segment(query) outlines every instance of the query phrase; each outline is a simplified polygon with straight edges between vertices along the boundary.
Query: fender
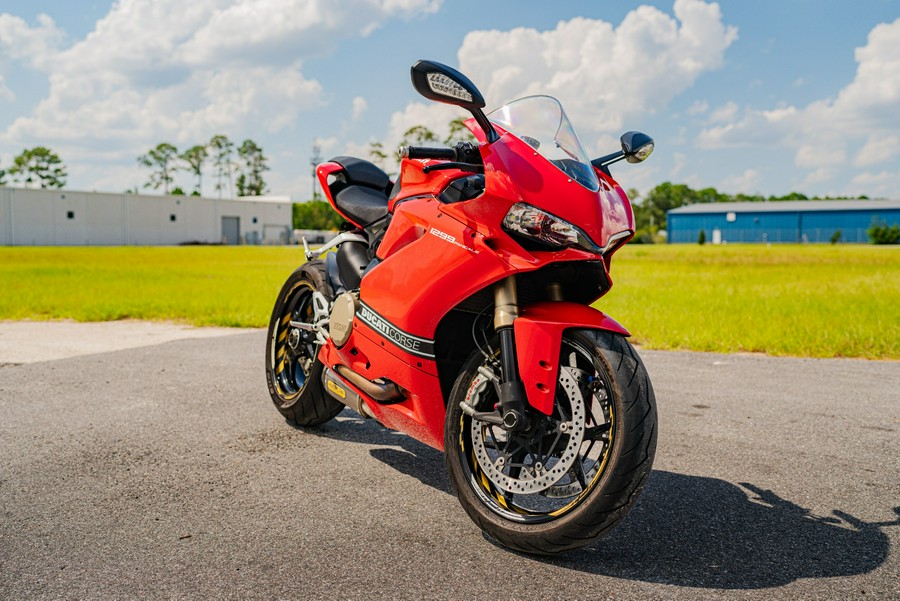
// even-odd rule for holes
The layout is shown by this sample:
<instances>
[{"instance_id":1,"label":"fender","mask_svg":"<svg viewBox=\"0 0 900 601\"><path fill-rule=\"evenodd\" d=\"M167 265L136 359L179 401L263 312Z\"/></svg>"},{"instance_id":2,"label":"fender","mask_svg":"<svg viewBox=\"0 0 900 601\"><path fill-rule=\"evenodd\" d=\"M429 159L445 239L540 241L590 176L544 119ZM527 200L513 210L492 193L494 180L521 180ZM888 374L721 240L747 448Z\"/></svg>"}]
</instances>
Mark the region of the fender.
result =
<instances>
[{"instance_id":1,"label":"fender","mask_svg":"<svg viewBox=\"0 0 900 601\"><path fill-rule=\"evenodd\" d=\"M513 323L519 369L529 404L539 411L547 415L552 413L559 367L559 352L563 330L573 328L600 329L627 336L631 335L625 328L602 312L589 306L570 302L550 302L536 303L520 309L519 316Z\"/></svg>"}]
</instances>

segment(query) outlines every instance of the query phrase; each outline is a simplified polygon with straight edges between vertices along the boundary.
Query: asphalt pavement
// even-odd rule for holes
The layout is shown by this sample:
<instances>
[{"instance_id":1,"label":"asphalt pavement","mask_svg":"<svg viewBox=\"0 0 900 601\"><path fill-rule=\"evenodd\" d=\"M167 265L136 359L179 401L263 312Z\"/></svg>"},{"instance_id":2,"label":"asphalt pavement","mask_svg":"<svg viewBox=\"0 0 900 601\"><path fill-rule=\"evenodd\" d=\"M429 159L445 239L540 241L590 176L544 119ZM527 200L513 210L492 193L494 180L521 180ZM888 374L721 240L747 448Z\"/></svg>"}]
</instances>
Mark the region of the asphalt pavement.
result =
<instances>
[{"instance_id":1,"label":"asphalt pavement","mask_svg":"<svg viewBox=\"0 0 900 601\"><path fill-rule=\"evenodd\" d=\"M452 496L441 453L346 411L318 431L290 428L270 403L263 374L264 332L252 331L30 363L0 362L0 599L260 598L342 599L899 599L900 583L900 363L642 351L659 403L660 435L654 470L636 509L609 536L586 549L550 560L508 552L483 536Z\"/></svg>"}]
</instances>

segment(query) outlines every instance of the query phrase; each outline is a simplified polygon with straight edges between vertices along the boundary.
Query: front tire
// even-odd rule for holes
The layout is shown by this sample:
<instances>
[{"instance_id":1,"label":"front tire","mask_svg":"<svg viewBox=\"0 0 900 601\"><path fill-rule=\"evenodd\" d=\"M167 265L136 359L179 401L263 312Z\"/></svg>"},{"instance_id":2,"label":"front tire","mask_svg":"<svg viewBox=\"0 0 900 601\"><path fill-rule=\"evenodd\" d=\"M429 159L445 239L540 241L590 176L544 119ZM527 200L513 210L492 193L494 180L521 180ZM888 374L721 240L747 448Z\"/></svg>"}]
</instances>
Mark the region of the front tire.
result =
<instances>
[{"instance_id":1,"label":"front tire","mask_svg":"<svg viewBox=\"0 0 900 601\"><path fill-rule=\"evenodd\" d=\"M319 348L315 333L292 326L290 322L315 323L314 293L319 292L329 305L333 300L333 292L327 282L323 261L310 261L293 272L283 286L274 306L268 329L266 353L266 376L270 395L276 407L289 423L298 426L318 426L332 419L343 409L344 405L328 396L323 389L322 376L324 367L317 357Z\"/></svg>"},{"instance_id":2,"label":"front tire","mask_svg":"<svg viewBox=\"0 0 900 601\"><path fill-rule=\"evenodd\" d=\"M548 417L531 410L532 426L525 433L511 434L497 426L474 420L460 409L460 403L467 402L482 411L492 409L498 397L478 367L496 368L496 352L489 360L478 350L471 355L458 377L450 397L445 428L445 456L450 479L465 511L488 535L514 550L547 556L581 547L599 539L624 518L636 501L650 473L657 441L657 420L654 393L645 369L636 352L624 337L606 331L574 330L564 332L560 352L560 367L553 414Z\"/></svg>"}]
</instances>

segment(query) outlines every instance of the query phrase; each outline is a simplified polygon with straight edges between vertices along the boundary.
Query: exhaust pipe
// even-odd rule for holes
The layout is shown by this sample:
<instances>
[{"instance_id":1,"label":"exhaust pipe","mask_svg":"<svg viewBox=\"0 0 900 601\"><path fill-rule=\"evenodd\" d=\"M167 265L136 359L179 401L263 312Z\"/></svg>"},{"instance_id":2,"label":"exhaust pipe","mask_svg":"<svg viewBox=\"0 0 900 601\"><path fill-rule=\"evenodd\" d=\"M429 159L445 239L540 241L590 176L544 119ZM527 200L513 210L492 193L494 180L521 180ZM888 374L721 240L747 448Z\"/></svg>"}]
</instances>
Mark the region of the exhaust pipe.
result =
<instances>
[{"instance_id":1,"label":"exhaust pipe","mask_svg":"<svg viewBox=\"0 0 900 601\"><path fill-rule=\"evenodd\" d=\"M326 367L323 371L322 376L322 382L324 389L331 397L349 407L367 419L374 417L371 413L368 407L360 396L343 382L337 374L331 369Z\"/></svg>"},{"instance_id":2,"label":"exhaust pipe","mask_svg":"<svg viewBox=\"0 0 900 601\"><path fill-rule=\"evenodd\" d=\"M396 402L405 398L399 387L394 383L389 381L382 383L374 382L355 372L346 366L342 365L337 365L335 369L339 375L361 390L367 395L378 402L387 403Z\"/></svg>"},{"instance_id":3,"label":"exhaust pipe","mask_svg":"<svg viewBox=\"0 0 900 601\"><path fill-rule=\"evenodd\" d=\"M380 402L395 402L404 398L402 393L397 385L391 382L383 383L372 382L341 364L336 367L337 372L327 367L323 370L322 381L325 391L333 398L354 410L365 418L374 418L373 414L361 396L344 383L344 378L373 399Z\"/></svg>"}]
</instances>

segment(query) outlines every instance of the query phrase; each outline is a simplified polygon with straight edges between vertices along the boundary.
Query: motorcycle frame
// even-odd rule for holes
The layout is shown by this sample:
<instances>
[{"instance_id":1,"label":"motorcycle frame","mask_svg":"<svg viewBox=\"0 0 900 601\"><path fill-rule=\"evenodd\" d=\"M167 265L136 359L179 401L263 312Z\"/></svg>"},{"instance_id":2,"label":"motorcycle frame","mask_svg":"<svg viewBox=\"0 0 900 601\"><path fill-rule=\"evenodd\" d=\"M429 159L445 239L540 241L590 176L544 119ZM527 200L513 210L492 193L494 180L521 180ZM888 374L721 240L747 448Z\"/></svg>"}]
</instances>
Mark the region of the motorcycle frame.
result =
<instances>
[{"instance_id":1,"label":"motorcycle frame","mask_svg":"<svg viewBox=\"0 0 900 601\"><path fill-rule=\"evenodd\" d=\"M552 413L562 333L569 328L601 329L628 336L629 332L607 315L589 306L611 288L610 256L634 235L632 208L624 191L606 172L594 166L601 187L596 193L573 181L517 137L498 129L499 139L488 144L481 129L471 119L466 123L480 141L485 174L485 193L469 200L445 204L439 196L451 181L472 174L454 169L430 171L423 169L440 161L403 158L400 171L401 191L389 201L390 224L377 250L378 263L366 272L359 287L359 304L349 339L339 349L330 338L320 349L318 357L329 369L344 366L372 381L390 380L406 394L399 402L379 403L345 378L341 380L365 401L367 413L389 428L398 430L442 451L447 398L464 356L476 348L476 343L454 326L494 303L494 292L508 278L513 278L520 292L513 302L518 313L512 318L518 369L530 406L546 415ZM500 227L510 207L523 201L580 227L602 251L602 256L579 248L543 249L523 244ZM328 179L342 168L334 162L318 165L317 174L331 206L344 217L330 191ZM577 276L553 280L556 267L571 268Z\"/></svg>"}]
</instances>

